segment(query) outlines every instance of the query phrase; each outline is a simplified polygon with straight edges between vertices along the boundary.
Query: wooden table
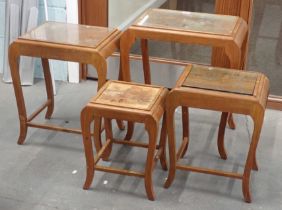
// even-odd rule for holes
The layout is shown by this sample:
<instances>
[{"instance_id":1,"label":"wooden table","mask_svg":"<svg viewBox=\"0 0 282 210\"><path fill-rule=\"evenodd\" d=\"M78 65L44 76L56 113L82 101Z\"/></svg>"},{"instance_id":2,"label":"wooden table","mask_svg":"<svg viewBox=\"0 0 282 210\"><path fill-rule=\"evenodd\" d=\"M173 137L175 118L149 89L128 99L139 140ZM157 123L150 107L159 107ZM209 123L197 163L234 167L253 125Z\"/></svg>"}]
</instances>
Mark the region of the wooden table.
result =
<instances>
[{"instance_id":1,"label":"wooden table","mask_svg":"<svg viewBox=\"0 0 282 210\"><path fill-rule=\"evenodd\" d=\"M239 69L241 65L242 49L247 39L247 32L248 30L246 22L241 18L236 16L232 16L212 14L191 12L178 11L161 9L149 9L141 16L136 21L121 37L120 49L121 55L121 67L120 78L126 81L131 81L129 59L130 50L136 39L141 39L142 58L144 74L144 80L146 84L151 84L150 66L149 62L148 45L148 39L153 40L184 43L189 44L205 45L213 47L218 47L224 50L229 59L230 68ZM231 113L228 118L228 121L230 128L234 129L235 125ZM128 134L132 133L133 125L129 124Z\"/></svg>"},{"instance_id":2,"label":"wooden table","mask_svg":"<svg viewBox=\"0 0 282 210\"><path fill-rule=\"evenodd\" d=\"M267 99L269 92L269 80L263 74L254 72L239 71L227 69L201 66L193 65L195 66L188 66L180 77L175 88L169 94L166 100L167 128L168 133L170 157L170 164L169 175L164 187L169 187L174 179L176 169L185 170L234 178L242 180L242 191L246 202L251 202L251 196L249 186L251 170L258 170L256 159L256 151L263 122ZM224 135L228 112L241 114L250 115L254 123L254 129L245 165L243 174L216 170L212 169L193 166L182 165L179 160L183 157L188 147L189 142L188 115L188 107L194 108L205 109L223 112L221 119L218 135L218 148L220 155L223 159L227 158L226 152L224 146ZM183 141L176 155L175 153L174 115L175 110L179 105L185 110L182 114L183 124Z\"/></svg>"},{"instance_id":3,"label":"wooden table","mask_svg":"<svg viewBox=\"0 0 282 210\"><path fill-rule=\"evenodd\" d=\"M102 27L85 26L81 25L51 22L47 22L19 38L10 45L9 52L9 59L12 79L16 98L20 124L20 133L18 141L18 144L23 144L26 137L28 127L33 127L73 133L81 133L81 131L77 129L71 129L50 125L40 124L31 122L36 116L47 107L46 118L50 118L53 112L54 106L54 99L48 59L52 59L70 61L93 65L96 69L98 77L98 90L106 82L107 68L106 58L112 54L119 47L119 40L121 32L115 29L111 29ZM41 58L46 86L47 100L42 106L28 117L26 112L26 108L22 88L20 84L19 65L18 60L20 56L29 56Z\"/></svg>"},{"instance_id":4,"label":"wooden table","mask_svg":"<svg viewBox=\"0 0 282 210\"><path fill-rule=\"evenodd\" d=\"M163 169L167 170L166 159L166 150L165 146L166 140L166 127L165 120L163 120L159 145L157 142L159 126L159 122L163 115L165 110L165 99L168 92L164 87L117 81L108 81L99 91L96 96L85 106L81 113L81 123L87 170L86 181L85 179L84 189L88 189L92 182L95 170L119 174L144 178L147 195L148 199L155 200L155 194L153 188L153 181L152 176L155 163L159 158ZM136 171L129 169L122 169L109 166L103 166L98 164L100 159L107 160L111 153L113 143L119 144L123 144L147 149L146 165L144 171ZM145 143L129 139L127 140L115 140L112 133L111 119L115 119L141 123L143 124L148 134L148 141ZM101 124L101 118L105 119L106 140L102 143L99 133ZM96 156L94 157L90 125L94 120L94 143L96 150Z\"/></svg>"},{"instance_id":5,"label":"wooden table","mask_svg":"<svg viewBox=\"0 0 282 210\"><path fill-rule=\"evenodd\" d=\"M148 49L148 40L153 40L184 43L189 44L205 45L213 47L219 47L224 49L230 61L230 68L239 69L240 65L242 47L247 35L247 24L242 18L235 16L220 15L203 13L189 12L160 9L150 9L145 12L121 37L121 55L122 75L125 80L130 80L129 56L130 50L136 39L141 39L141 45L143 61L145 83L150 84L151 82Z\"/></svg>"}]
</instances>

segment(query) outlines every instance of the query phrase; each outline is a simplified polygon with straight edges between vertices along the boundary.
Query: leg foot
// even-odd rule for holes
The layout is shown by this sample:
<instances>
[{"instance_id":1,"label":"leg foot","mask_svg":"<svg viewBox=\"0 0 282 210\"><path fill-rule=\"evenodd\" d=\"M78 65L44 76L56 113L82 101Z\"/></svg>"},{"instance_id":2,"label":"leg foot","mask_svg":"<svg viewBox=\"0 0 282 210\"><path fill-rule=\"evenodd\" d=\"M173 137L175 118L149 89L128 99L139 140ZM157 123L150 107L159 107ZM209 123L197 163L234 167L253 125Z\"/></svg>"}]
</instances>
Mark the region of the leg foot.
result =
<instances>
[{"instance_id":1,"label":"leg foot","mask_svg":"<svg viewBox=\"0 0 282 210\"><path fill-rule=\"evenodd\" d=\"M22 145L25 141L27 133L27 129L26 120L24 121L20 121L20 134L18 140L17 144L18 143L20 145Z\"/></svg>"}]
</instances>

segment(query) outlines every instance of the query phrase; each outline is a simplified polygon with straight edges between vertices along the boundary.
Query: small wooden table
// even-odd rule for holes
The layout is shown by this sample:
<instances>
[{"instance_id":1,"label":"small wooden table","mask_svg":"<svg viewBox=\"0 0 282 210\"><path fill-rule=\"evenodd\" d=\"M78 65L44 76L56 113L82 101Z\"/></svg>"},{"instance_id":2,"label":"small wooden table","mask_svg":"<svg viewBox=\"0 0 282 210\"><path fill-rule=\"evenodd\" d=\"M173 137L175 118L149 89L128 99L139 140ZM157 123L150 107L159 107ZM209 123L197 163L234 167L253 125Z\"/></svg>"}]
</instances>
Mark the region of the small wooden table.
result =
<instances>
[{"instance_id":1,"label":"small wooden table","mask_svg":"<svg viewBox=\"0 0 282 210\"><path fill-rule=\"evenodd\" d=\"M148 39L151 40L175 42L190 44L207 45L213 47L218 47L223 48L230 61L230 68L239 69L241 60L242 47L247 38L247 24L242 18L235 16L220 15L203 13L189 12L160 9L149 9L121 36L121 55L122 75L125 81L130 81L129 53L132 46L137 38L141 38L141 44L143 64L145 83L150 85L151 81L148 48Z\"/></svg>"},{"instance_id":2,"label":"small wooden table","mask_svg":"<svg viewBox=\"0 0 282 210\"><path fill-rule=\"evenodd\" d=\"M169 175L164 187L169 187L174 179L176 169L185 170L234 178L238 179L242 179L242 188L244 197L246 202L251 202L251 197L249 187L250 174L252 169L257 170L256 154L256 150L263 122L265 109L269 90L269 81L262 73L240 71L227 69L207 67L194 65L195 66L188 66L180 77L175 88L169 94L166 100L167 127L168 133L170 157L170 164ZM184 156L187 149L189 141L188 118L188 107L212 110L223 112L221 119L218 136L218 148L220 155L224 160L227 157L224 146L224 135L228 112L241 114L250 115L254 122L254 129L243 174L236 173L184 165L177 161ZM179 105L185 110L182 114L183 122L183 139L182 144L176 155L175 150L174 117L175 110Z\"/></svg>"},{"instance_id":3,"label":"small wooden table","mask_svg":"<svg viewBox=\"0 0 282 210\"><path fill-rule=\"evenodd\" d=\"M93 65L96 69L98 77L98 90L106 82L107 68L106 58L112 54L119 46L119 40L121 32L116 29L112 29L101 27L85 26L81 25L52 22L47 22L19 38L10 45L9 52L9 59L12 79L16 98L20 124L20 133L18 141L18 144L23 144L26 137L28 127L32 127L75 133L81 133L81 131L77 129L69 129L61 127L35 123L31 122L37 115L47 107L46 118L50 118L53 112L54 106L54 99L48 59L52 59L70 61ZM47 94L47 101L37 110L28 117L26 111L25 102L22 89L20 82L19 65L18 60L20 56L25 56L40 57L42 62Z\"/></svg>"},{"instance_id":4,"label":"small wooden table","mask_svg":"<svg viewBox=\"0 0 282 210\"><path fill-rule=\"evenodd\" d=\"M164 171L167 169L165 153L166 126L164 119L159 144L157 142L159 122L163 115L165 110L165 98L168 92L168 90L162 87L156 86L132 83L128 83L119 81L108 81L99 91L97 95L88 103L81 113L81 120L83 140L85 152L87 169L87 174L84 186L84 189L88 189L92 182L95 170L144 178L147 195L148 199L153 200L155 199L152 180L152 174L155 163L159 158ZM114 168L98 165L100 159L108 159L110 155L112 146L113 143L139 147L148 149L146 161L146 166L144 172ZM125 120L127 121L143 123L147 132L149 138L148 143L143 143L139 141L119 140L113 138L111 124L111 119ZM106 140L103 146L99 134L101 123L101 118L105 119ZM94 121L94 141L97 155L94 158L90 127L92 121Z\"/></svg>"}]
</instances>

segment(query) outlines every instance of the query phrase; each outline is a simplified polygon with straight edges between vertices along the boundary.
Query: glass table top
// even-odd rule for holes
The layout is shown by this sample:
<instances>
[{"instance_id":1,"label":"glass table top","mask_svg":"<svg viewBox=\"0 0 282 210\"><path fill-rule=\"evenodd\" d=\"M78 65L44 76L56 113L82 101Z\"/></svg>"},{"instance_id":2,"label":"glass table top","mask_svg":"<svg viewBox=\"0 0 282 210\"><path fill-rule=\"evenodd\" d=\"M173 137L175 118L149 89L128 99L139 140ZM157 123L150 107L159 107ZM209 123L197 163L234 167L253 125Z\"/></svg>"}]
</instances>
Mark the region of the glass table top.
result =
<instances>
[{"instance_id":1,"label":"glass table top","mask_svg":"<svg viewBox=\"0 0 282 210\"><path fill-rule=\"evenodd\" d=\"M22 39L37 41L41 41L51 43L70 45L95 48L104 40L110 35L111 35L114 30L109 28L92 26L81 25L77 24L73 24L54 22L45 22L45 23L30 31L24 35L19 38Z\"/></svg>"},{"instance_id":2,"label":"glass table top","mask_svg":"<svg viewBox=\"0 0 282 210\"><path fill-rule=\"evenodd\" d=\"M218 68L202 66L197 65L193 65L193 66L182 86L185 87L189 87L203 89L220 91L225 92L237 93L238 94L253 95L253 93L258 75L258 73L254 72L249 72L241 70L237 70Z\"/></svg>"},{"instance_id":3,"label":"glass table top","mask_svg":"<svg viewBox=\"0 0 282 210\"><path fill-rule=\"evenodd\" d=\"M140 26L157 28L164 29L169 29L182 31L186 31L206 33L212 34L223 35L231 35L235 27L238 20L238 16L219 15L215 14L201 13L194 12L180 11L161 9L150 9L145 12L135 23L134 25Z\"/></svg>"}]
</instances>

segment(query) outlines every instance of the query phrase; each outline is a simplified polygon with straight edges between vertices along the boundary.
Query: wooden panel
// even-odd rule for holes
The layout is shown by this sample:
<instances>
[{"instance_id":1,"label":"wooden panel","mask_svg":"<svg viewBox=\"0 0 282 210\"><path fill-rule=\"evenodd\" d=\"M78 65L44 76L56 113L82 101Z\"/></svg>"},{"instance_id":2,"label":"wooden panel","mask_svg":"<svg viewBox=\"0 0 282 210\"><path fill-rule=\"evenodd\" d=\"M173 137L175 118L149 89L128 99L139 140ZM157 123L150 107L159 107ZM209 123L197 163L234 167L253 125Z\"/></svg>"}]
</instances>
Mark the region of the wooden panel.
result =
<instances>
[{"instance_id":1,"label":"wooden panel","mask_svg":"<svg viewBox=\"0 0 282 210\"><path fill-rule=\"evenodd\" d=\"M183 84L183 86L204 89L235 93L242 94L252 95L254 90L258 74L254 72L249 72L233 70L200 66L194 65L191 70Z\"/></svg>"},{"instance_id":2,"label":"wooden panel","mask_svg":"<svg viewBox=\"0 0 282 210\"><path fill-rule=\"evenodd\" d=\"M78 0L79 2L79 23L88 25L101 26L107 27L108 25L108 0Z\"/></svg>"},{"instance_id":3,"label":"wooden panel","mask_svg":"<svg viewBox=\"0 0 282 210\"><path fill-rule=\"evenodd\" d=\"M142 85L133 84L117 82L110 82L104 90L92 103L97 103L105 105L115 106L119 107L139 109L146 110L150 110L153 105L160 94L161 90L161 88Z\"/></svg>"},{"instance_id":4,"label":"wooden panel","mask_svg":"<svg viewBox=\"0 0 282 210\"><path fill-rule=\"evenodd\" d=\"M248 26L248 30L249 30L246 41L244 44L242 52L242 59L240 69L245 69L247 63L247 59L249 40L249 36L251 28L250 25L251 27L250 20L251 22L253 4L253 0L216 0L215 11L216 14L232 15L241 17L247 22ZM230 65L230 64L229 60L223 49L219 48L213 48L212 55L212 66L223 67L227 67L227 69Z\"/></svg>"}]
</instances>

